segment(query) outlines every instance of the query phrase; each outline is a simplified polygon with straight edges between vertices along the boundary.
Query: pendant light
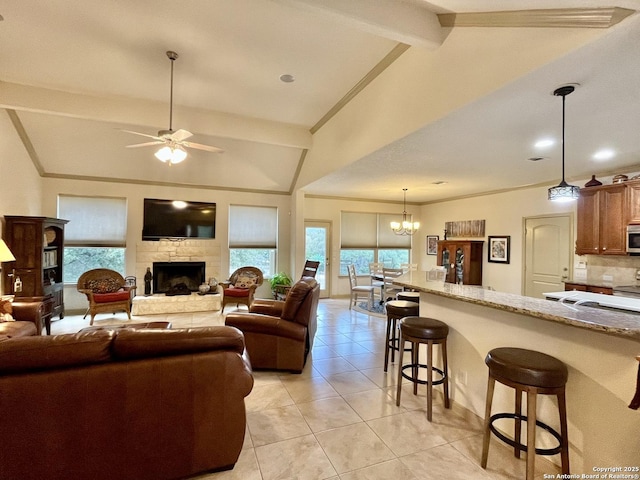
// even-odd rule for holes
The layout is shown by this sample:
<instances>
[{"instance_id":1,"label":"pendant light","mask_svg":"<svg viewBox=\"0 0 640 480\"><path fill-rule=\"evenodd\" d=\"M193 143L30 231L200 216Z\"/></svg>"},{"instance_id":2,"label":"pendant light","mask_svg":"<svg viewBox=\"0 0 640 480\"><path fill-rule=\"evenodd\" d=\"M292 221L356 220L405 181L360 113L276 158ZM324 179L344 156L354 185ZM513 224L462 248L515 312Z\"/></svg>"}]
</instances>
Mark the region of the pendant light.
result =
<instances>
[{"instance_id":1,"label":"pendant light","mask_svg":"<svg viewBox=\"0 0 640 480\"><path fill-rule=\"evenodd\" d=\"M397 235L412 235L418 230L420 225L419 222L413 222L408 219L409 218L406 212L406 196L407 188L403 188L404 195L403 208L402 223L394 221L390 222L390 226L393 232Z\"/></svg>"},{"instance_id":2,"label":"pendant light","mask_svg":"<svg viewBox=\"0 0 640 480\"><path fill-rule=\"evenodd\" d=\"M579 197L580 188L577 186L569 185L565 180L565 97L574 91L575 87L572 85L568 85L557 88L553 93L554 95L562 97L562 181L556 186L548 189L548 199L552 201L561 202L565 202L575 200Z\"/></svg>"}]
</instances>

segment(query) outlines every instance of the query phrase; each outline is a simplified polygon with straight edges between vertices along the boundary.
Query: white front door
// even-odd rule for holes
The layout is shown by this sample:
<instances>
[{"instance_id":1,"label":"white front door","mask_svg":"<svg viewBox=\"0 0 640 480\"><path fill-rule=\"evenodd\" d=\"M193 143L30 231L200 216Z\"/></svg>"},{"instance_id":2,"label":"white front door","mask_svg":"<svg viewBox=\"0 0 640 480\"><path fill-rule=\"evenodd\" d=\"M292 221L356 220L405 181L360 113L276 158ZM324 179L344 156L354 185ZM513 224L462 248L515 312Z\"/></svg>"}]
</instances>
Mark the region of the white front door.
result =
<instances>
[{"instance_id":1,"label":"white front door","mask_svg":"<svg viewBox=\"0 0 640 480\"><path fill-rule=\"evenodd\" d=\"M572 246L572 216L568 214L550 216L525 218L525 259L524 296L543 298L543 293L565 290L563 282L569 280L572 266L573 253Z\"/></svg>"}]
</instances>

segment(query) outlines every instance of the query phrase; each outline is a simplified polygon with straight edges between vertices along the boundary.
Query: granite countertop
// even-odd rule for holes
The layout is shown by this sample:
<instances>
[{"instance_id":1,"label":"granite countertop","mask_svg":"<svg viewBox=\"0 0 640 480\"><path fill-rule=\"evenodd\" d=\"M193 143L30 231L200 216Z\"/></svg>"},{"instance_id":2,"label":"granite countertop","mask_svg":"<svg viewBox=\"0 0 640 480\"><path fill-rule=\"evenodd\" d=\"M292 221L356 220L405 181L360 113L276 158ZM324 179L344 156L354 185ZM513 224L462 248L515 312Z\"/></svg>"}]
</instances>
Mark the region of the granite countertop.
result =
<instances>
[{"instance_id":1,"label":"granite countertop","mask_svg":"<svg viewBox=\"0 0 640 480\"><path fill-rule=\"evenodd\" d=\"M596 331L640 341L640 315L611 309L599 308L579 305L575 306L554 301L489 290L476 286L459 285L427 280L427 272L414 271L406 274L394 280L394 284L432 294L489 307L577 327Z\"/></svg>"}]
</instances>

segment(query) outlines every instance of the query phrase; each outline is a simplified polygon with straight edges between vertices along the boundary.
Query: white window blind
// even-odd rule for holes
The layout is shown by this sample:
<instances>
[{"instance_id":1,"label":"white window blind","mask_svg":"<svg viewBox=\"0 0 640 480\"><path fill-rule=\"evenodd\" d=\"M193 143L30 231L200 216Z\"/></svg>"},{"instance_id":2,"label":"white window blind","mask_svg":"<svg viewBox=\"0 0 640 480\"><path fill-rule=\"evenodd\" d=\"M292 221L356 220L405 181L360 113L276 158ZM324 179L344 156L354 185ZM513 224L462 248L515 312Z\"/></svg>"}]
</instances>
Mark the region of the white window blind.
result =
<instances>
[{"instance_id":1,"label":"white window blind","mask_svg":"<svg viewBox=\"0 0 640 480\"><path fill-rule=\"evenodd\" d=\"M126 247L127 209L127 203L126 198L73 196L61 194L58 198L58 216L69 221L65 228L65 246L121 247Z\"/></svg>"},{"instance_id":2,"label":"white window blind","mask_svg":"<svg viewBox=\"0 0 640 480\"><path fill-rule=\"evenodd\" d=\"M411 248L411 236L401 236L394 234L390 227L390 221L397 221L402 215L354 212L342 212L341 217L341 248Z\"/></svg>"},{"instance_id":3,"label":"white window blind","mask_svg":"<svg viewBox=\"0 0 640 480\"><path fill-rule=\"evenodd\" d=\"M247 206L231 205L229 216L229 248L277 248L277 207Z\"/></svg>"}]
</instances>

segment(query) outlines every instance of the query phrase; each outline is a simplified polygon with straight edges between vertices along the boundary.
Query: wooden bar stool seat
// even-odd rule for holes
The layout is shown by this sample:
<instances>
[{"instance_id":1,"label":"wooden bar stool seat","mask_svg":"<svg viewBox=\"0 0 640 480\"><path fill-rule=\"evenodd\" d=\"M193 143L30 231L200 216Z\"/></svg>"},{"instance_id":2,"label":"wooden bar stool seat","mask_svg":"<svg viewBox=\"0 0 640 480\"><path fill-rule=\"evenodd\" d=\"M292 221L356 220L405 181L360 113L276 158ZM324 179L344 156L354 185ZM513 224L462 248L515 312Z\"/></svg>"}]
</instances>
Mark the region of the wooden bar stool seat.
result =
<instances>
[{"instance_id":1,"label":"wooden bar stool seat","mask_svg":"<svg viewBox=\"0 0 640 480\"><path fill-rule=\"evenodd\" d=\"M526 480L534 480L535 455L553 455L561 453L562 474L569 474L569 465L565 387L568 377L568 369L564 363L552 356L536 351L518 348L503 347L491 350L485 359L489 372L484 428L483 450L481 466L486 469L490 437L490 433L514 448L515 457L520 458L520 451L527 452L526 467ZM536 404L538 394L557 395L560 424L560 433L536 418ZM515 389L515 413L498 413L491 416L491 410L495 381ZM558 440L558 447L545 449L535 448L536 426L545 430ZM497 419L511 418L515 420L514 438L511 439L498 430L493 424ZM521 443L521 421L527 422L527 445ZM527 416L522 415L522 395L525 391L527 395Z\"/></svg>"},{"instance_id":2,"label":"wooden bar stool seat","mask_svg":"<svg viewBox=\"0 0 640 480\"><path fill-rule=\"evenodd\" d=\"M443 385L445 408L450 408L448 389L448 369L446 344L449 328L447 324L435 319L415 316L400 319L400 329L399 342L401 346L406 342L411 342L411 363L404 365L400 365L398 369L398 376L396 400L396 405L400 406L402 378L410 380L414 384L413 392L416 396L418 384L427 385L427 420L432 421L432 397L433 385ZM433 345L439 345L442 359L442 368L436 368L433 364ZM427 364L419 364L419 344L427 344ZM427 380L419 379L419 368L427 368ZM441 377L435 381L433 377L434 370ZM404 372L410 369L412 374Z\"/></svg>"},{"instance_id":3,"label":"wooden bar stool seat","mask_svg":"<svg viewBox=\"0 0 640 480\"><path fill-rule=\"evenodd\" d=\"M387 316L387 323L385 343L385 350L384 371L387 371L389 356L389 352L391 352L391 361L395 362L395 351L399 350L397 334L397 321L408 316L417 316L419 313L419 303L403 300L389 300L385 305Z\"/></svg>"}]
</instances>

